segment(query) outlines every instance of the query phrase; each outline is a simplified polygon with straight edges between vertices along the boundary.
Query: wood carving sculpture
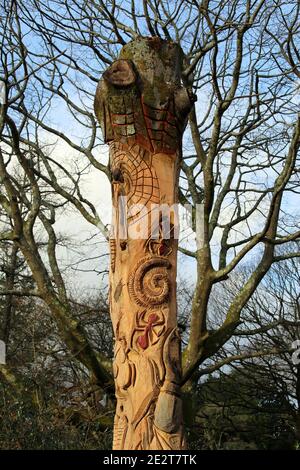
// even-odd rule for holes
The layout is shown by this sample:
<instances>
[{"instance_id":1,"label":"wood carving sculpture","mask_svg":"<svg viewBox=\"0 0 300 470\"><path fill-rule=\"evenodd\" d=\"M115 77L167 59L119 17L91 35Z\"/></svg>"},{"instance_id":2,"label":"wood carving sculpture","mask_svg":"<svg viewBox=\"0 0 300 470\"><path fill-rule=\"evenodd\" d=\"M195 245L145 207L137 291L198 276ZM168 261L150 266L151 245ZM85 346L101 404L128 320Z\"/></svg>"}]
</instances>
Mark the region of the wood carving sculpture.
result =
<instances>
[{"instance_id":1,"label":"wood carving sculpture","mask_svg":"<svg viewBox=\"0 0 300 470\"><path fill-rule=\"evenodd\" d=\"M110 240L111 259L110 276L110 307L115 339L114 372L117 402L114 432L114 449L185 449L180 392L181 365L180 350L180 339L177 327L176 288L177 240L176 234L177 226L176 211L170 211L169 230L162 211L156 210L160 204L171 208L177 201L177 195L182 136L193 99L181 83L182 51L177 44L157 38L139 38L124 46L118 59L108 68L98 86L95 99L95 112L102 128L104 138L110 148L110 163L112 179L112 194L114 210L113 233Z\"/></svg>"}]
</instances>

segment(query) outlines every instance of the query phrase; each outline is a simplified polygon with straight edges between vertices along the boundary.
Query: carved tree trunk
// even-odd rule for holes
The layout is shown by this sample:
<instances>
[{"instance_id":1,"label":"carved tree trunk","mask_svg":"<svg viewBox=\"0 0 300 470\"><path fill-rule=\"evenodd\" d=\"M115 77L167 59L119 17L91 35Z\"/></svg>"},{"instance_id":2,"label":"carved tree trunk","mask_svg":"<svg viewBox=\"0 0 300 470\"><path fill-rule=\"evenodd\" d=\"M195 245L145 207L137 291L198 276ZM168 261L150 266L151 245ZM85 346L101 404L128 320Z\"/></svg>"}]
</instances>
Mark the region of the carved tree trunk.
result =
<instances>
[{"instance_id":1,"label":"carved tree trunk","mask_svg":"<svg viewBox=\"0 0 300 470\"><path fill-rule=\"evenodd\" d=\"M181 83L182 52L177 44L157 38L139 38L123 47L119 60L115 61L104 74L96 92L95 111L102 128L105 141L109 143L114 213L113 222L114 232L111 236L110 299L111 315L115 338L114 370L117 402L114 433L114 449L185 449L180 392L181 363L180 350L180 339L177 328L176 307L177 221L176 211L170 211L170 221L166 209L177 203L178 179L182 137L191 103L190 95ZM157 208L164 204L162 212Z\"/></svg>"}]
</instances>

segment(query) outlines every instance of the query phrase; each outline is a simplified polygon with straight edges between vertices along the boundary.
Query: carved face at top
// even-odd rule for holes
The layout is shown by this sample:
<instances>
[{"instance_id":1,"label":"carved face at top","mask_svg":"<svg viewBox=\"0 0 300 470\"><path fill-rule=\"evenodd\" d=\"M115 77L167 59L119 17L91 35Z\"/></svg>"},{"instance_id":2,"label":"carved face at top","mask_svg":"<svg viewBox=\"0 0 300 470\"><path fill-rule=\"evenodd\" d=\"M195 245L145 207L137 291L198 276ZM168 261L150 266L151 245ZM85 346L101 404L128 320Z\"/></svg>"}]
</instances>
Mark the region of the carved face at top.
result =
<instances>
[{"instance_id":1,"label":"carved face at top","mask_svg":"<svg viewBox=\"0 0 300 470\"><path fill-rule=\"evenodd\" d=\"M101 125L105 142L115 141L132 146L136 144L153 154L158 153L172 154L181 149L182 133L186 125L187 117L193 101L187 89L181 86L181 62L182 51L178 45L169 41L163 41L159 39L139 38L139 40L127 44L122 50L120 56L104 73L97 89L94 106L96 115Z\"/></svg>"}]
</instances>

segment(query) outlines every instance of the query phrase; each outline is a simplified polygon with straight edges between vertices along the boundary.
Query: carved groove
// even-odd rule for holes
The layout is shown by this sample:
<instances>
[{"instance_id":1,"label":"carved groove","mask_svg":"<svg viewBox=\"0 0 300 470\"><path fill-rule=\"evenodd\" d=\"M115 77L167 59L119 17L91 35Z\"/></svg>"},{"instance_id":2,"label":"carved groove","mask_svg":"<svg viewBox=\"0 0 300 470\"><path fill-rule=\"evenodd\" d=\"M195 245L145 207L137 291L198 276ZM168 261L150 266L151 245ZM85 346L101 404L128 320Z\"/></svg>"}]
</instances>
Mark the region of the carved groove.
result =
<instances>
[{"instance_id":1,"label":"carved groove","mask_svg":"<svg viewBox=\"0 0 300 470\"><path fill-rule=\"evenodd\" d=\"M114 430L113 443L113 448L117 450L119 450L123 449L126 436L128 428L128 423L127 419L124 415L120 417L120 416L116 415L115 420Z\"/></svg>"},{"instance_id":2,"label":"carved groove","mask_svg":"<svg viewBox=\"0 0 300 470\"><path fill-rule=\"evenodd\" d=\"M115 272L116 256L116 240L111 238L109 241L110 249L111 267L111 269L113 273Z\"/></svg>"}]
</instances>

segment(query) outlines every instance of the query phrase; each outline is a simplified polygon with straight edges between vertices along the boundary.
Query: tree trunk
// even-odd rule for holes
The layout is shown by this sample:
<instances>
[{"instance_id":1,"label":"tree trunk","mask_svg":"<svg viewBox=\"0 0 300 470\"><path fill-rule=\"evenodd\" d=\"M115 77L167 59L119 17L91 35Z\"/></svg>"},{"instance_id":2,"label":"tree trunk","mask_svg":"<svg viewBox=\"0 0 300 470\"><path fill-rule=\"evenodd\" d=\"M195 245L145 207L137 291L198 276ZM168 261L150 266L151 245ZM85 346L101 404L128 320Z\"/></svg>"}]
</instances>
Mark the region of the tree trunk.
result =
<instances>
[{"instance_id":1,"label":"tree trunk","mask_svg":"<svg viewBox=\"0 0 300 470\"><path fill-rule=\"evenodd\" d=\"M12 294L7 294L3 302L3 311L2 313L3 317L2 334L0 335L0 339L2 339L6 345L6 353L7 355L8 348L11 329L11 323L14 310L14 299ZM11 253L8 253L8 257L9 259L8 263L4 265L5 277L4 290L9 291L13 291L15 284L15 279L17 267L18 258L17 257L18 249L14 243L11 247Z\"/></svg>"},{"instance_id":2,"label":"tree trunk","mask_svg":"<svg viewBox=\"0 0 300 470\"><path fill-rule=\"evenodd\" d=\"M104 74L96 92L95 111L102 128L104 138L110 147L110 163L112 179L113 217L113 232L110 240L111 256L110 279L110 306L115 339L114 369L117 403L114 432L114 449L185 449L180 391L181 367L180 339L177 327L176 289L177 239L178 222L176 210L169 210L177 202L178 180L182 137L192 100L187 90L181 86L182 51L177 44L157 38L139 38L123 47L119 60L115 61Z\"/></svg>"}]
</instances>

